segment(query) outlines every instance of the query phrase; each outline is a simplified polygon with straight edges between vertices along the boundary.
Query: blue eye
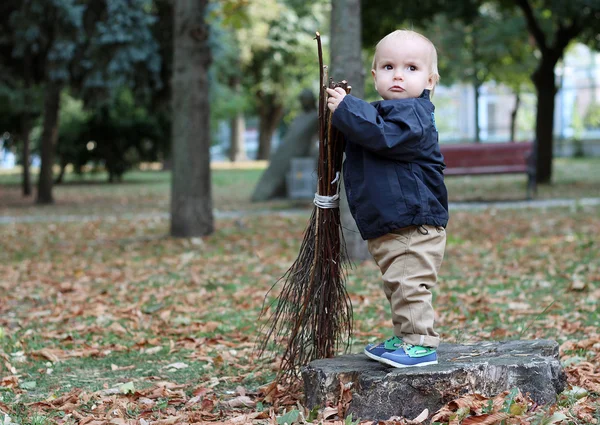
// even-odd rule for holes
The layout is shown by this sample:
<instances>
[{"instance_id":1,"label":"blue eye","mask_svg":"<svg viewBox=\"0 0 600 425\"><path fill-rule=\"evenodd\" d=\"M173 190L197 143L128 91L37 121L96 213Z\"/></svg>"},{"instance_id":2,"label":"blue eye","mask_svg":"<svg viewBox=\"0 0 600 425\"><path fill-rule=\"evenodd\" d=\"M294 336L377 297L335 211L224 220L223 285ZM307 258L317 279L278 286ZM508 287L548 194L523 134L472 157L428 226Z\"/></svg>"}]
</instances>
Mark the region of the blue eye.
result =
<instances>
[{"instance_id":1,"label":"blue eye","mask_svg":"<svg viewBox=\"0 0 600 425\"><path fill-rule=\"evenodd\" d=\"M415 66L411 65L412 66L408 66L408 69L411 71L416 71L417 69Z\"/></svg>"},{"instance_id":2,"label":"blue eye","mask_svg":"<svg viewBox=\"0 0 600 425\"><path fill-rule=\"evenodd\" d=\"M394 68L390 65L385 65L384 68L386 70L391 70Z\"/></svg>"}]
</instances>

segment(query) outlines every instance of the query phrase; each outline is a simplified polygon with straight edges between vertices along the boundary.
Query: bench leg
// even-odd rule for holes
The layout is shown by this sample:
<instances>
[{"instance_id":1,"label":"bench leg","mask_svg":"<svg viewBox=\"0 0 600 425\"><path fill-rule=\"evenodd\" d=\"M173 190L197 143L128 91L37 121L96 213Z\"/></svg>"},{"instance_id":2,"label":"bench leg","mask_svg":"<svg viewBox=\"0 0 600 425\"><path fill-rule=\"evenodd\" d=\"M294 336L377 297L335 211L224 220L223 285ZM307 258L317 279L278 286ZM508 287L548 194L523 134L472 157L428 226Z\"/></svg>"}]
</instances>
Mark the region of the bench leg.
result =
<instances>
[{"instance_id":1,"label":"bench leg","mask_svg":"<svg viewBox=\"0 0 600 425\"><path fill-rule=\"evenodd\" d=\"M532 200L536 196L537 192L537 165L536 161L537 153L537 141L535 141L533 146L534 146L533 152L528 156L527 160L528 170L527 199Z\"/></svg>"},{"instance_id":2,"label":"bench leg","mask_svg":"<svg viewBox=\"0 0 600 425\"><path fill-rule=\"evenodd\" d=\"M535 174L528 174L527 193L527 200L533 200L535 197L537 193L537 189L536 178Z\"/></svg>"}]
</instances>

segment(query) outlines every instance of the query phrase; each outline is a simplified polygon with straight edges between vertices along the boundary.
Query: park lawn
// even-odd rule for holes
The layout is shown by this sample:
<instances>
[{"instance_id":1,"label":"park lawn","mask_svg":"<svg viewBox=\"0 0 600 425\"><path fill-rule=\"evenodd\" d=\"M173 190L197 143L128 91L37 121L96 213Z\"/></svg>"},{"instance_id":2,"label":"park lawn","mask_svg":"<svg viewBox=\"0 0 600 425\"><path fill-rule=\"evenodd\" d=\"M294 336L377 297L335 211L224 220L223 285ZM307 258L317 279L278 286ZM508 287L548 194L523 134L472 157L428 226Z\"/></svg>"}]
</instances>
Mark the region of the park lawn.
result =
<instances>
[{"instance_id":1,"label":"park lawn","mask_svg":"<svg viewBox=\"0 0 600 425\"><path fill-rule=\"evenodd\" d=\"M176 240L168 237L167 219L109 220L47 224L20 223L0 226L3 249L0 255L0 324L2 328L0 405L19 423L75 423L77 417L106 419L116 410L125 421L142 417L149 421L177 417L184 421L233 418L273 408L259 396L260 388L272 381L276 368L272 362L255 358L255 344L259 330L259 313L264 294L295 258L308 216L264 215L218 221L216 233L203 239ZM576 209L456 212L448 229L449 239L440 285L435 293L439 330L444 341L461 343L488 340L551 338L563 345L562 355L571 383L595 392L577 406L572 396L563 399L565 413L585 416L585 408L600 410L598 376L584 383L586 364L593 363L597 375L600 362L600 267L599 262L600 206ZM353 266L347 283L355 309L356 329L350 352L360 352L364 344L389 336L389 319L376 267L369 261ZM230 408L230 400L257 404L248 409ZM547 409L521 416L542 418Z\"/></svg>"},{"instance_id":2,"label":"park lawn","mask_svg":"<svg viewBox=\"0 0 600 425\"><path fill-rule=\"evenodd\" d=\"M167 173L138 173L149 181L110 186L97 183L65 185L73 200L97 190L104 191L105 217L50 223L13 223L0 225L0 411L9 413L13 422L25 424L91 423L141 424L140 419L170 423L194 423L213 420L251 420L268 424L270 415L281 418L285 409L298 409L293 396L269 403L261 390L275 377L278 363L256 357L256 342L260 332L259 312L266 292L296 258L310 209L291 216L273 210L216 220L216 233L203 238L175 239L168 237L169 217L157 213L135 219L107 213L114 211L150 212L167 212L150 208L145 198L161 199L160 191L168 191ZM600 420L600 219L600 206L515 210L458 211L453 213L448 229L448 247L435 298L438 328L444 341L461 343L488 340L551 338L558 341L570 384L585 390L565 392L558 404L516 415L511 423L551 423L563 414L572 425ZM347 286L354 306L355 330L350 351L358 354L366 343L389 336L389 314L380 285L379 271L370 260L351 268ZM249 170L239 171L240 180L231 169L213 182L225 197L249 187ZM54 207L19 207L2 202L2 215L55 214ZM596 196L598 176L589 172L583 180L556 184L583 188L579 197ZM58 210L76 214L85 203L61 207L59 200ZM95 203L101 196L91 195L87 202ZM598 164L589 159L579 164ZM578 167L566 167L565 174Z\"/></svg>"},{"instance_id":3,"label":"park lawn","mask_svg":"<svg viewBox=\"0 0 600 425\"><path fill-rule=\"evenodd\" d=\"M102 172L80 176L67 173L65 183L54 187L55 206L47 207L35 206L33 197L23 199L19 183L21 177L17 174L0 174L0 216L30 216L83 215L120 216L151 214L169 214L170 173L161 171L137 171L126 173L122 184L106 184L106 175ZM213 164L212 179L213 204L215 209L222 212L242 210L257 211L279 209L311 209L313 200L291 200L281 199L264 202L251 202L250 199L256 185L259 181L266 164L262 162L252 163L245 162L237 165ZM554 177L552 185L540 185L536 199L579 199L589 197L600 197L600 158L557 158L554 163ZM480 176L450 177L446 179L450 201L501 201L526 199L526 175L503 175L499 176Z\"/></svg>"}]
</instances>

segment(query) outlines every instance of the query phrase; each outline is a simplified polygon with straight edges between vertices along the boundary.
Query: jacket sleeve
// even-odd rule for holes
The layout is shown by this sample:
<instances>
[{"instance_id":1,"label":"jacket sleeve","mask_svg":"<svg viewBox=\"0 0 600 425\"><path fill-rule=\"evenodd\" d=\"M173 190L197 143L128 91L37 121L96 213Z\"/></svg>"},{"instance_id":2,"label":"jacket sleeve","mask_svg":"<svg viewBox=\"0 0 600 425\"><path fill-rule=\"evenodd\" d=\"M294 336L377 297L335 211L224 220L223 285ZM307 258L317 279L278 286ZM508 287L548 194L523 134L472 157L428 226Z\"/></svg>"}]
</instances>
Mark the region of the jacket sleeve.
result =
<instances>
[{"instance_id":1,"label":"jacket sleeve","mask_svg":"<svg viewBox=\"0 0 600 425\"><path fill-rule=\"evenodd\" d=\"M332 124L346 136L346 140L350 143L355 143L365 149L390 159L401 161L411 161L417 153L419 144L423 134L423 126L415 111L412 102L397 102L386 111L386 119L384 120L377 109L373 105L348 94L339 105L333 115Z\"/></svg>"}]
</instances>

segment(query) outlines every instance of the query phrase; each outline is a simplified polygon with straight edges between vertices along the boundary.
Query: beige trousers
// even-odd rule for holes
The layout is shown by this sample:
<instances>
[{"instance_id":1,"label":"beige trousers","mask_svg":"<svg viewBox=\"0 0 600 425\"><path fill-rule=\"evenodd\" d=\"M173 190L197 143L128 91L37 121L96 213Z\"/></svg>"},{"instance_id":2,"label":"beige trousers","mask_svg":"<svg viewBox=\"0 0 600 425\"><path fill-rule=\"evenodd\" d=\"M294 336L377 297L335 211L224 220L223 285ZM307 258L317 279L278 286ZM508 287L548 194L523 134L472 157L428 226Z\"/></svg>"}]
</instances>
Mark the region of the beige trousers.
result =
<instances>
[{"instance_id":1,"label":"beige trousers","mask_svg":"<svg viewBox=\"0 0 600 425\"><path fill-rule=\"evenodd\" d=\"M391 306L392 318L395 334L409 344L435 347L439 346L439 336L434 330L434 314L431 289L436 285L438 273L443 259L446 242L446 233L444 228L425 225L407 227L368 241L368 249L382 272L384 291Z\"/></svg>"}]
</instances>

